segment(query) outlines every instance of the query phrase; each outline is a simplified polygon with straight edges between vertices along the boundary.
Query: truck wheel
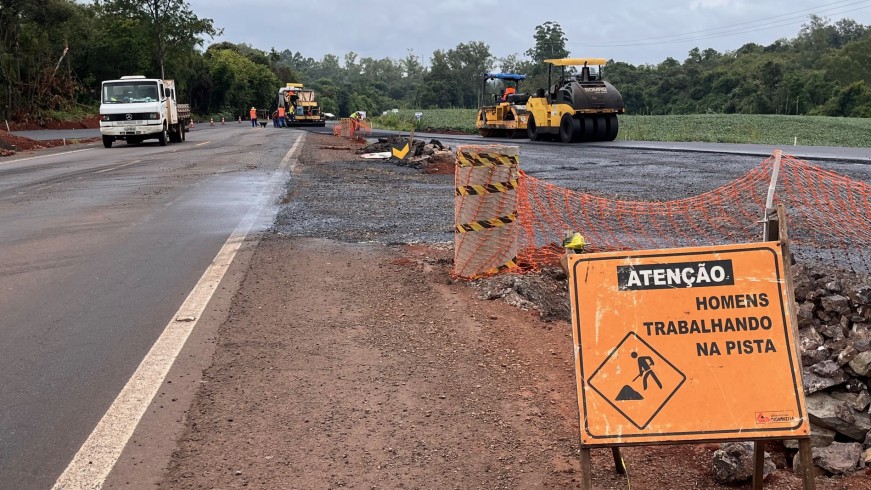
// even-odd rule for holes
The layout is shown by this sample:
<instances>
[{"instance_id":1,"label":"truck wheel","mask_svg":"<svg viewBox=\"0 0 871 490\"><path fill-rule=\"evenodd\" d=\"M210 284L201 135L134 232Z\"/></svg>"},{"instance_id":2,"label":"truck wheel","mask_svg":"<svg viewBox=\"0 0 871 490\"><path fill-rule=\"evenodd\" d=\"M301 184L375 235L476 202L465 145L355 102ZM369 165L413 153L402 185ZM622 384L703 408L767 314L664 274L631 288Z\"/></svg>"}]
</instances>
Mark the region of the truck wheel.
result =
<instances>
[{"instance_id":1,"label":"truck wheel","mask_svg":"<svg viewBox=\"0 0 871 490\"><path fill-rule=\"evenodd\" d=\"M570 113L564 113L560 121L559 134L560 138L563 143L570 143L574 141L578 141L580 138L581 129L579 120L574 118Z\"/></svg>"},{"instance_id":2,"label":"truck wheel","mask_svg":"<svg viewBox=\"0 0 871 490\"><path fill-rule=\"evenodd\" d=\"M612 114L607 117L607 128L606 141L614 141L617 135L619 127L618 123L618 119L616 114Z\"/></svg>"},{"instance_id":3,"label":"truck wheel","mask_svg":"<svg viewBox=\"0 0 871 490\"><path fill-rule=\"evenodd\" d=\"M160 134L158 135L158 139L160 146L167 146L168 137L167 136L167 130L165 124Z\"/></svg>"},{"instance_id":4,"label":"truck wheel","mask_svg":"<svg viewBox=\"0 0 871 490\"><path fill-rule=\"evenodd\" d=\"M103 144L105 148L111 148L114 140L114 137L110 136L105 136L105 134L102 138Z\"/></svg>"},{"instance_id":5,"label":"truck wheel","mask_svg":"<svg viewBox=\"0 0 871 490\"><path fill-rule=\"evenodd\" d=\"M581 136L580 141L594 141L594 117L581 117L579 122L581 126Z\"/></svg>"},{"instance_id":6,"label":"truck wheel","mask_svg":"<svg viewBox=\"0 0 871 490\"><path fill-rule=\"evenodd\" d=\"M596 116L594 120L595 132L594 141L606 141L607 131L607 121L605 116Z\"/></svg>"},{"instance_id":7,"label":"truck wheel","mask_svg":"<svg viewBox=\"0 0 871 490\"><path fill-rule=\"evenodd\" d=\"M181 142L186 141L186 124L182 123L179 124L180 130L180 138Z\"/></svg>"},{"instance_id":8,"label":"truck wheel","mask_svg":"<svg viewBox=\"0 0 871 490\"><path fill-rule=\"evenodd\" d=\"M530 116L527 126L528 137L530 141L541 141L541 134L537 131L536 123L534 117L535 116Z\"/></svg>"}]
</instances>

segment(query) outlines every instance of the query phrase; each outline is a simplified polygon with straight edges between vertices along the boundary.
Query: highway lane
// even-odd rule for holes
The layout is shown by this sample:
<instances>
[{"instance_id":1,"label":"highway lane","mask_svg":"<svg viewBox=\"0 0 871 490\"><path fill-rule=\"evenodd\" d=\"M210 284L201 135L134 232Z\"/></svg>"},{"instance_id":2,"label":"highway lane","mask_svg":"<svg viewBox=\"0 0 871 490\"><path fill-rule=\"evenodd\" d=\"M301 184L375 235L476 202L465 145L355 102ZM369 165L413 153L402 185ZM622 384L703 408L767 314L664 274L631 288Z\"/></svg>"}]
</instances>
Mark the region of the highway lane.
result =
<instances>
[{"instance_id":1,"label":"highway lane","mask_svg":"<svg viewBox=\"0 0 871 490\"><path fill-rule=\"evenodd\" d=\"M0 162L0 345L0 488L34 489L50 487L83 443L234 229L252 206L259 206L274 171L300 133L296 131L232 126L201 129L190 133L187 142L161 147L155 142L133 147L119 142L111 150L95 145L27 153Z\"/></svg>"},{"instance_id":2,"label":"highway lane","mask_svg":"<svg viewBox=\"0 0 871 490\"><path fill-rule=\"evenodd\" d=\"M456 145L496 144L518 146L522 148L549 148L573 148L575 153L584 153L600 151L660 151L670 153L702 153L741 156L768 157L778 148L786 154L810 161L840 161L864 163L871 163L871 148L809 146L793 145L788 142L782 145L690 142L626 141L618 140L607 142L565 144L560 142L548 141L533 142L523 138L512 139L491 137L485 138L475 134L452 134L417 132L414 137L426 140L433 138ZM399 131L376 129L370 135L375 138L399 134ZM307 128L310 132L331 133L333 124L329 123L325 128Z\"/></svg>"},{"instance_id":3,"label":"highway lane","mask_svg":"<svg viewBox=\"0 0 871 490\"><path fill-rule=\"evenodd\" d=\"M466 145L505 145L518 146L520 150L520 168L529 175L569 189L622 199L659 201L677 199L698 195L739 178L771 156L777 149L813 164L860 181L871 182L871 148L857 148L729 144L616 141L610 142L565 144L551 141L532 142L526 139L484 138L477 135L454 135L430 133L414 133L415 138L427 141L433 138L454 148ZM397 131L373 130L371 138L401 134ZM329 125L325 128L307 128L308 131L323 133L332 131Z\"/></svg>"}]
</instances>

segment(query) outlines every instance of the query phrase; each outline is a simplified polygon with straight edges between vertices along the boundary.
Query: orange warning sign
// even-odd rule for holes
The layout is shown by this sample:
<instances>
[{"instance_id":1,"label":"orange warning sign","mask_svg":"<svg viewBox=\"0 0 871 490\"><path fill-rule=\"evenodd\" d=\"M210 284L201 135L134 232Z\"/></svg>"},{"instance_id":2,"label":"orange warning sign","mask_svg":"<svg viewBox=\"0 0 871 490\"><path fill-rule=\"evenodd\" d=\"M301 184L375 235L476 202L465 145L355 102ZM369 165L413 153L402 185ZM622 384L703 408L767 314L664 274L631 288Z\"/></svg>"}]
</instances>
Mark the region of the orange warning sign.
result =
<instances>
[{"instance_id":1,"label":"orange warning sign","mask_svg":"<svg viewBox=\"0 0 871 490\"><path fill-rule=\"evenodd\" d=\"M792 308L792 292L786 290L782 254L779 242L712 247L569 255L569 274L582 444L590 447L709 440L738 440L802 437L809 433L796 342L788 308Z\"/></svg>"}]
</instances>

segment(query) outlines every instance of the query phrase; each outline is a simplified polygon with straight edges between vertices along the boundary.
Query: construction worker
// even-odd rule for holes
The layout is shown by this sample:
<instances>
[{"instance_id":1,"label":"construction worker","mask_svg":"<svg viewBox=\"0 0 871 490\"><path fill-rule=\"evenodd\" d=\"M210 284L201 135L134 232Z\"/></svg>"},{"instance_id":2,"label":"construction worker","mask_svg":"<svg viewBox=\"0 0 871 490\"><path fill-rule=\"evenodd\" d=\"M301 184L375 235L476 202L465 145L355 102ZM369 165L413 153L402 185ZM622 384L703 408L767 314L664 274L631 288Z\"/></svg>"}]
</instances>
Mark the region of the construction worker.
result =
<instances>
[{"instance_id":1,"label":"construction worker","mask_svg":"<svg viewBox=\"0 0 871 490\"><path fill-rule=\"evenodd\" d=\"M256 128L257 124L257 111L255 107L251 107L249 113L250 118L252 127Z\"/></svg>"},{"instance_id":2,"label":"construction worker","mask_svg":"<svg viewBox=\"0 0 871 490\"><path fill-rule=\"evenodd\" d=\"M504 93L502 97L502 101L507 101L509 95L517 93L515 87L508 86L510 87L506 87Z\"/></svg>"},{"instance_id":3,"label":"construction worker","mask_svg":"<svg viewBox=\"0 0 871 490\"><path fill-rule=\"evenodd\" d=\"M286 115L285 108L283 104L279 104L278 109L278 119L279 127L283 127L282 128L286 127L286 118L285 120Z\"/></svg>"},{"instance_id":4,"label":"construction worker","mask_svg":"<svg viewBox=\"0 0 871 490\"><path fill-rule=\"evenodd\" d=\"M290 115L291 121L295 121L295 117L297 114L297 108L299 97L295 92L290 92L290 98L289 96L290 106Z\"/></svg>"}]
</instances>

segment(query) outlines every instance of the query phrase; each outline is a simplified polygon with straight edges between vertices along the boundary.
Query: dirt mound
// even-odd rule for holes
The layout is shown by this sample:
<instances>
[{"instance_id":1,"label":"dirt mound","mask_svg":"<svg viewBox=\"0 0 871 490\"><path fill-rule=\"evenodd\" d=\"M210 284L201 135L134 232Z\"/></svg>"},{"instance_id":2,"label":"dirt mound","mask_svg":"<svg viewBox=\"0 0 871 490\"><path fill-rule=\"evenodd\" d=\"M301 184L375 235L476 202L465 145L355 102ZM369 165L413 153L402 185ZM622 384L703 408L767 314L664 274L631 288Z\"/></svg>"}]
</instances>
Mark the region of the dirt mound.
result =
<instances>
[{"instance_id":1,"label":"dirt mound","mask_svg":"<svg viewBox=\"0 0 871 490\"><path fill-rule=\"evenodd\" d=\"M63 121L50 118L26 118L20 121L9 121L8 126L11 131L40 130L38 129L94 129L99 128L99 115L94 115L78 120L65 120Z\"/></svg>"},{"instance_id":2,"label":"dirt mound","mask_svg":"<svg viewBox=\"0 0 871 490\"><path fill-rule=\"evenodd\" d=\"M97 141L100 138L87 138L76 140L64 139L48 140L42 140L38 141L27 138L14 135L0 129L0 156L10 156L20 151L41 149L69 145L77 142L80 143Z\"/></svg>"}]
</instances>

